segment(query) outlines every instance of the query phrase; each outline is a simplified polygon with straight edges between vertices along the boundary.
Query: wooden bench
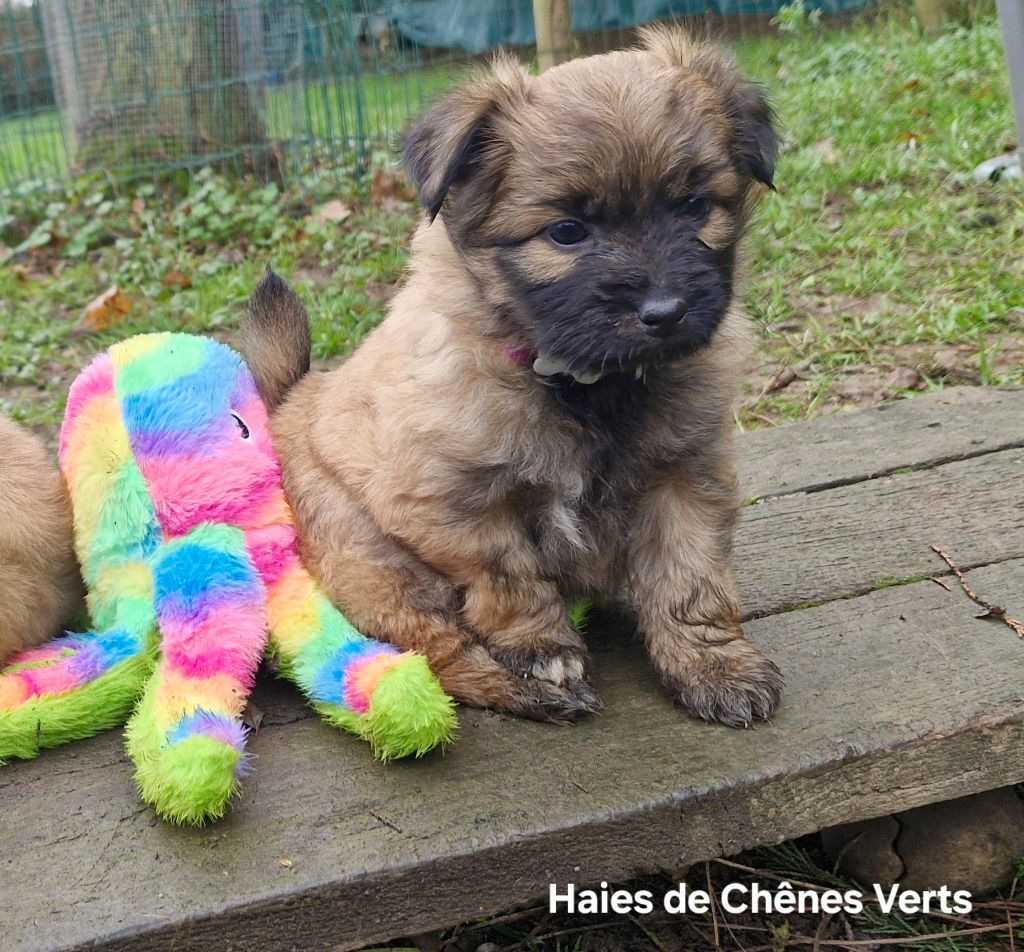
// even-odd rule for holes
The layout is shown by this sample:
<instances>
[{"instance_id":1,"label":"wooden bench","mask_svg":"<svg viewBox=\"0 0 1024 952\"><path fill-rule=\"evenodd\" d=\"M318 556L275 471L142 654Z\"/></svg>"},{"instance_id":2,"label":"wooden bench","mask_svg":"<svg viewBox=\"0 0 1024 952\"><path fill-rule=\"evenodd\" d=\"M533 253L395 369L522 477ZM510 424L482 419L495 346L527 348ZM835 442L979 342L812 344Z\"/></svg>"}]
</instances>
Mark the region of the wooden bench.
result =
<instances>
[{"instance_id":1,"label":"wooden bench","mask_svg":"<svg viewBox=\"0 0 1024 952\"><path fill-rule=\"evenodd\" d=\"M0 769L0 948L11 950L91 946L142 949L344 949L456 923L545 896L549 882L587 884L686 864L852 821L1024 781L1024 644L1002 623L982 619L929 545L940 544L968 573L975 590L1019 615L1024 613L1024 391L961 390L741 437L748 506L734 553L751 636L779 661L789 685L774 722L743 732L694 722L672 707L636 644L594 631L596 679L605 713L567 729L463 710L461 736L446 755L384 766L371 761L365 746L324 726L287 687L264 681L254 697L264 719L251 743L256 768L228 819L206 830L171 829L139 803L117 731ZM948 591L929 577L949 577Z\"/></svg>"}]
</instances>

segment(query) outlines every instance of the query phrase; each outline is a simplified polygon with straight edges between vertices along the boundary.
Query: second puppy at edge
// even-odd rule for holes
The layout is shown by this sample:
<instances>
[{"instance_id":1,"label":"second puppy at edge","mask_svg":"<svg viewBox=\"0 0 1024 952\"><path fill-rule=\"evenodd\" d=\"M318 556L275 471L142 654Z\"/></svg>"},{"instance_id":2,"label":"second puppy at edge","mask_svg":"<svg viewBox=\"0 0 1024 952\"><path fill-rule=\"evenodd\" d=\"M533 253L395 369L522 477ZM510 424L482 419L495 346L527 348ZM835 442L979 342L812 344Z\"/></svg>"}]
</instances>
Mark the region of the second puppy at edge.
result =
<instances>
[{"instance_id":1,"label":"second puppy at edge","mask_svg":"<svg viewBox=\"0 0 1024 952\"><path fill-rule=\"evenodd\" d=\"M645 30L640 49L574 60L534 77L506 57L431 108L406 138L403 159L427 214L412 244L411 273L384 320L344 365L330 373L307 375L310 333L299 301L272 275L257 292L245 328L246 355L269 405L287 492L299 521L304 560L331 596L366 633L425 654L446 690L462 702L537 718L566 720L599 705L587 679L587 649L567 616L566 603L583 596L612 599L626 592L652 661L677 702L698 717L739 727L772 714L783 686L779 671L745 636L728 557L739 504L733 461L730 414L745 349L744 320L734 304L738 247L758 184L770 185L778 142L762 92L742 79L726 56L675 28Z\"/></svg>"}]
</instances>

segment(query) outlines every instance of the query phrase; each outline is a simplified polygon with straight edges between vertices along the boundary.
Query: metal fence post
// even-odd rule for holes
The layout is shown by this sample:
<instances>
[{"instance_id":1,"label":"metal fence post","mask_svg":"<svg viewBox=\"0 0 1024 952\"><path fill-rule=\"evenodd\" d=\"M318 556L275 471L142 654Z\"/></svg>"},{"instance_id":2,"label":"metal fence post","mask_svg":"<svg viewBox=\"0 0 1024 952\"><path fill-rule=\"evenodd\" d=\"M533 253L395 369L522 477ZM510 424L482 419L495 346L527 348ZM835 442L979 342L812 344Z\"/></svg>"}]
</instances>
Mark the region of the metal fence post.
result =
<instances>
[{"instance_id":1,"label":"metal fence post","mask_svg":"<svg viewBox=\"0 0 1024 952\"><path fill-rule=\"evenodd\" d=\"M1024 163L1024 0L995 0L1001 25L1005 55L1010 79L1011 97L1015 116L1018 153Z\"/></svg>"}]
</instances>

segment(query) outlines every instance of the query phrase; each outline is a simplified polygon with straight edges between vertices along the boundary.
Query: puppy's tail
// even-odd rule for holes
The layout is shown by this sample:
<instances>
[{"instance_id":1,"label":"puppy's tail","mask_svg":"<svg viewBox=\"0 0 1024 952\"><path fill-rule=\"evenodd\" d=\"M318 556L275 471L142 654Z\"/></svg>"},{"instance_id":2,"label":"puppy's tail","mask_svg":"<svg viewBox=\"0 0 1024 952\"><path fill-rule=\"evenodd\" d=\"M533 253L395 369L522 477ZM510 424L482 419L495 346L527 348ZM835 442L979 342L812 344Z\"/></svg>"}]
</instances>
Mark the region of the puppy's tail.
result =
<instances>
[{"instance_id":1,"label":"puppy's tail","mask_svg":"<svg viewBox=\"0 0 1024 952\"><path fill-rule=\"evenodd\" d=\"M260 395L269 411L273 411L310 368L311 337L307 312L302 302L288 284L269 268L252 296L242 323L240 349L254 378Z\"/></svg>"}]
</instances>

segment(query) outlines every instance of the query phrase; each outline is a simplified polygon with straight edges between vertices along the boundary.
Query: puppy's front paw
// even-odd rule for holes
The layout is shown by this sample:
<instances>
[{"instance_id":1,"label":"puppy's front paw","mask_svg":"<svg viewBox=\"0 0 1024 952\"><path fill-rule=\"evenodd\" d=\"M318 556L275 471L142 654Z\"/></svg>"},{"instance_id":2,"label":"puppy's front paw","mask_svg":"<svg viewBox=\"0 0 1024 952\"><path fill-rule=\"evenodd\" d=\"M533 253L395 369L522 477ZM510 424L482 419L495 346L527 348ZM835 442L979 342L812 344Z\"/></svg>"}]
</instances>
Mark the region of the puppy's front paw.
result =
<instances>
[{"instance_id":1,"label":"puppy's front paw","mask_svg":"<svg viewBox=\"0 0 1024 952\"><path fill-rule=\"evenodd\" d=\"M679 704L689 713L704 720L734 727L749 727L754 720L767 720L777 708L785 683L777 666L748 641L739 638L725 644L703 646L664 675L665 682L674 693Z\"/></svg>"}]
</instances>

